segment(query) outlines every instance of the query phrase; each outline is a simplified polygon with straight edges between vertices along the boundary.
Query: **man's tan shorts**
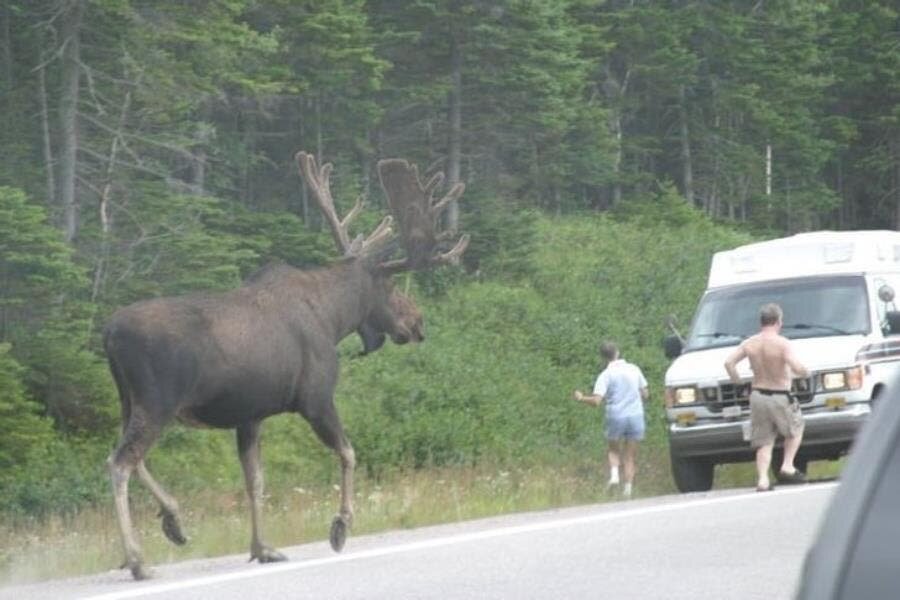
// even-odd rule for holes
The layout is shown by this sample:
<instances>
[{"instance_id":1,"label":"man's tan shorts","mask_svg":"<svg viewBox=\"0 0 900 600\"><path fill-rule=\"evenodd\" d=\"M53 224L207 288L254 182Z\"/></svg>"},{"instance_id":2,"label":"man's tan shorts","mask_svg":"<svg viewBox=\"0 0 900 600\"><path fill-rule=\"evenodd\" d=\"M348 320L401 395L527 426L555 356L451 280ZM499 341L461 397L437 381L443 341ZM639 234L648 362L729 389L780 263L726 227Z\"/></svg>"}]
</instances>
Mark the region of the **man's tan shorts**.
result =
<instances>
[{"instance_id":1,"label":"man's tan shorts","mask_svg":"<svg viewBox=\"0 0 900 600\"><path fill-rule=\"evenodd\" d=\"M752 448L757 448L774 442L778 434L787 437L795 437L802 434L804 427L802 415L798 404L786 393L776 393L768 394L753 390L750 396L751 420L751 433L750 440Z\"/></svg>"}]
</instances>

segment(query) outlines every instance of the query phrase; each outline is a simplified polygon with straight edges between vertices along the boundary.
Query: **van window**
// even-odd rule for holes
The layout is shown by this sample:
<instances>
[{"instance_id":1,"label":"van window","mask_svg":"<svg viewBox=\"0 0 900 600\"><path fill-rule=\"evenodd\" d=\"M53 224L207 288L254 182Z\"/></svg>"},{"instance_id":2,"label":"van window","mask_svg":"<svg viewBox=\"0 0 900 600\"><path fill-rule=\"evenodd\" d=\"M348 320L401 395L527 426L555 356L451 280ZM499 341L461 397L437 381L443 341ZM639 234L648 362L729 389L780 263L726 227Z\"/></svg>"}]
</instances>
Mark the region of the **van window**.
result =
<instances>
[{"instance_id":1,"label":"van window","mask_svg":"<svg viewBox=\"0 0 900 600\"><path fill-rule=\"evenodd\" d=\"M784 311L784 326L781 334L791 339L869 333L871 327L868 311L868 296L864 277L855 275L843 275L751 283L709 291L704 295L699 306L684 351L690 351L734 345L759 330L759 309L766 303L777 302Z\"/></svg>"}]
</instances>

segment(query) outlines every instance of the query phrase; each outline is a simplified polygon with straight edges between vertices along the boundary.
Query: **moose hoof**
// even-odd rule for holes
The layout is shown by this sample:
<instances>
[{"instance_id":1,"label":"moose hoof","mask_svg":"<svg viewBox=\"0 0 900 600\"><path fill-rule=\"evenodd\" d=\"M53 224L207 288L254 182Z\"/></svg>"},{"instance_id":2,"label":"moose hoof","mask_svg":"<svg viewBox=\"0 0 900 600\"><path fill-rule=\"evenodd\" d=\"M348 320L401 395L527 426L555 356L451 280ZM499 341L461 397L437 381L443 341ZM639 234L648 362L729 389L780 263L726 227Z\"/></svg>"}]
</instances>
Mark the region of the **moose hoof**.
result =
<instances>
[{"instance_id":1,"label":"moose hoof","mask_svg":"<svg viewBox=\"0 0 900 600\"><path fill-rule=\"evenodd\" d=\"M285 555L274 549L265 546L253 551L252 552L250 561L257 560L261 563L267 563L287 561L287 557Z\"/></svg>"},{"instance_id":2,"label":"moose hoof","mask_svg":"<svg viewBox=\"0 0 900 600\"><path fill-rule=\"evenodd\" d=\"M140 563L133 563L127 566L131 572L133 579L137 581L147 580L153 577L153 573L150 569L146 568Z\"/></svg>"},{"instance_id":3,"label":"moose hoof","mask_svg":"<svg viewBox=\"0 0 900 600\"><path fill-rule=\"evenodd\" d=\"M177 518L173 513L166 511L161 511L159 516L162 516L162 529L167 538L176 545L184 545L187 541L187 540L182 531Z\"/></svg>"},{"instance_id":4,"label":"moose hoof","mask_svg":"<svg viewBox=\"0 0 900 600\"><path fill-rule=\"evenodd\" d=\"M348 527L347 522L341 515L335 517L332 523L330 534L330 542L332 549L336 552L341 552L345 544L346 540Z\"/></svg>"}]
</instances>

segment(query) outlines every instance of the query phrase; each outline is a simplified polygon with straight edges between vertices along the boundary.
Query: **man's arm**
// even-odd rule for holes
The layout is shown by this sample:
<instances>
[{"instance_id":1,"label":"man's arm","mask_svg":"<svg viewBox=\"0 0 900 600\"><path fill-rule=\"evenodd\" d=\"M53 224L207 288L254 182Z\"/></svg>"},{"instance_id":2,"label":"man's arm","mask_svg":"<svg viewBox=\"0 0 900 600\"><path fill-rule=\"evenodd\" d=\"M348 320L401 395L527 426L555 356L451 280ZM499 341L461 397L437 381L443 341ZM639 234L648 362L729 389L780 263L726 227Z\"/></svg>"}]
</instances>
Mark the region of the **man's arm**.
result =
<instances>
[{"instance_id":1,"label":"man's arm","mask_svg":"<svg viewBox=\"0 0 900 600\"><path fill-rule=\"evenodd\" d=\"M748 356L743 344L740 344L727 358L724 364L725 369L733 383L738 384L742 382L736 368L736 364Z\"/></svg>"},{"instance_id":2,"label":"man's arm","mask_svg":"<svg viewBox=\"0 0 900 600\"><path fill-rule=\"evenodd\" d=\"M786 340L785 345L784 359L786 363L794 374L799 377L809 377L810 373L808 369L799 361L794 353L792 345Z\"/></svg>"}]
</instances>

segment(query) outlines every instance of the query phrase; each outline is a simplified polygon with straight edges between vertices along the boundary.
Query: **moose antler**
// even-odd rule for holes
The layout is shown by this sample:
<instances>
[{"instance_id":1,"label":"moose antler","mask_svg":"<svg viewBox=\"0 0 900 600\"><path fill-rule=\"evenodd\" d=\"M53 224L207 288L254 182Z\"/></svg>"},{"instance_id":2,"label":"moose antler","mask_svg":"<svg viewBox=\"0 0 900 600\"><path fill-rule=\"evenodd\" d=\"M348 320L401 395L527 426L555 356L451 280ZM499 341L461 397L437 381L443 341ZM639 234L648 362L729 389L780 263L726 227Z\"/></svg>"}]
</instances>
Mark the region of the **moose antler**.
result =
<instances>
[{"instance_id":1,"label":"moose antler","mask_svg":"<svg viewBox=\"0 0 900 600\"><path fill-rule=\"evenodd\" d=\"M368 237L359 236L351 242L348 231L349 222L362 210L364 199L360 196L351 210L342 220L338 217L330 189L331 163L326 163L320 167L312 154L300 150L295 157L300 171L329 226L339 251L346 256L360 256L373 253L393 236L392 226L394 219L399 225L401 238L406 254L405 258L384 262L378 266L388 272L426 269L438 265L455 263L467 248L469 237L464 234L448 252L439 252L455 234L451 231L439 232L437 226L441 212L451 202L459 198L465 189L464 183L457 183L440 200L435 201L433 195L444 179L443 173L436 173L424 185L420 180L417 166L401 159L386 159L378 163L379 176L393 217L387 215Z\"/></svg>"},{"instance_id":2,"label":"moose antler","mask_svg":"<svg viewBox=\"0 0 900 600\"><path fill-rule=\"evenodd\" d=\"M441 213L448 204L461 196L466 185L459 181L438 201L434 201L433 194L443 181L445 175L440 172L435 174L423 185L420 179L417 166L402 159L385 159L378 162L379 176L391 210L398 224L406 254L406 258L382 264L383 268L394 271L419 270L442 264L456 263L466 248L470 237L463 235L449 251L435 254L436 250L456 234L452 231L438 232L438 221Z\"/></svg>"},{"instance_id":3,"label":"moose antler","mask_svg":"<svg viewBox=\"0 0 900 600\"><path fill-rule=\"evenodd\" d=\"M346 256L360 256L377 247L392 236L392 217L387 215L370 235L364 238L361 234L351 242L348 230L350 222L358 215L364 204L364 196L360 194L354 206L343 219L338 218L330 188L330 175L333 169L331 162L318 167L315 156L301 150L295 157L301 175L306 182L330 228L339 251Z\"/></svg>"}]
</instances>

